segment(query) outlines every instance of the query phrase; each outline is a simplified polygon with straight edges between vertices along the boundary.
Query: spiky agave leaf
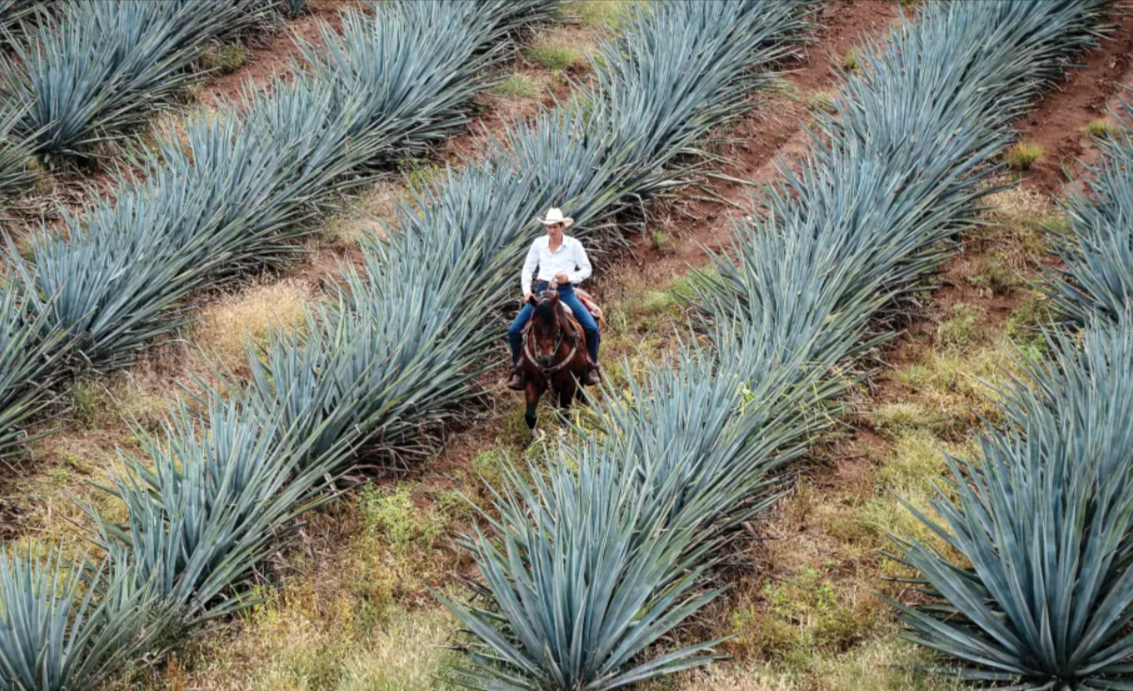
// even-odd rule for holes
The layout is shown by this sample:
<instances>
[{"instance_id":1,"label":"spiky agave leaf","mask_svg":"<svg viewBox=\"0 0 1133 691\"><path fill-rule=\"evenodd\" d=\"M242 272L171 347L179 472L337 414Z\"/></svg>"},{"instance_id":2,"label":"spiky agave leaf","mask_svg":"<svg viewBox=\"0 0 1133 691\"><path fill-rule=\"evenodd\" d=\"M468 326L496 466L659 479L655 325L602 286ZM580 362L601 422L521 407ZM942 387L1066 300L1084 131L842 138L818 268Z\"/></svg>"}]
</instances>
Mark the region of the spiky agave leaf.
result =
<instances>
[{"instance_id":1,"label":"spiky agave leaf","mask_svg":"<svg viewBox=\"0 0 1133 691\"><path fill-rule=\"evenodd\" d=\"M0 431L0 458L20 453L28 438L20 426L49 405L51 386L56 383L56 374L60 368L57 360L66 353L65 333L49 325L47 315L53 300L41 300L38 296L25 294L10 282L0 297Z\"/></svg>"},{"instance_id":2,"label":"spiky agave leaf","mask_svg":"<svg viewBox=\"0 0 1133 691\"><path fill-rule=\"evenodd\" d=\"M1133 234L1130 230L1133 219L1133 174L1129 171L1133 160L1133 132L1124 121L1117 136L1099 143L1102 149L1102 161L1082 177L1082 187L1074 186L1062 206L1069 220L1069 231L1048 227L1046 234L1064 267L1048 271L1043 287L1064 317L1079 325L1084 325L1099 316L1115 319L1133 309ZM1124 103L1126 118L1133 114L1133 106Z\"/></svg>"},{"instance_id":3,"label":"spiky agave leaf","mask_svg":"<svg viewBox=\"0 0 1133 691\"><path fill-rule=\"evenodd\" d=\"M31 151L25 138L21 137L17 131L22 114L20 110L9 104L0 106L0 220L4 219L4 204L21 192L34 177L34 173L29 166Z\"/></svg>"},{"instance_id":4,"label":"spiky agave leaf","mask_svg":"<svg viewBox=\"0 0 1133 691\"><path fill-rule=\"evenodd\" d=\"M511 488L494 503L500 518L485 517L494 524L499 537L493 538L478 530L461 542L475 556L493 601L491 610L467 608L441 597L480 642L467 649L472 668L456 670L455 681L474 688L518 690L614 688L716 660L712 641L643 662L638 656L674 626L719 594L716 590L697 591L704 566L687 562L688 548L693 534L667 525L662 514L642 515L644 507L632 476L636 469L630 464L610 462L620 450L594 441L570 459L552 460L549 471L532 468L533 484L529 486L514 469L507 470Z\"/></svg>"},{"instance_id":5,"label":"spiky agave leaf","mask_svg":"<svg viewBox=\"0 0 1133 691\"><path fill-rule=\"evenodd\" d=\"M52 691L97 689L113 671L158 640L167 620L157 605L154 589L143 583L139 588L129 570L105 563L98 565L84 561L70 562L57 552L43 557L30 549L14 555L0 553L0 628L0 691Z\"/></svg>"},{"instance_id":6,"label":"spiky agave leaf","mask_svg":"<svg viewBox=\"0 0 1133 691\"><path fill-rule=\"evenodd\" d=\"M41 11L49 10L55 0L0 0L0 49L7 50L10 45L22 39L29 22L34 22L36 15Z\"/></svg>"},{"instance_id":7,"label":"spiky agave leaf","mask_svg":"<svg viewBox=\"0 0 1133 691\"><path fill-rule=\"evenodd\" d=\"M243 413L243 403L212 397L207 401L203 415L179 404L172 406L159 436L138 430L149 464L123 454L109 492L123 502L128 512L125 524L117 525L88 508L99 523L104 545L110 550L119 549L137 584L151 582L165 609L176 611L184 624L203 616L218 617L253 602L243 593L231 592L272 549L281 532L296 517L327 499L326 487L347 448L340 444L317 456L309 449L316 436L301 437L278 416L257 419Z\"/></svg>"},{"instance_id":8,"label":"spiky agave leaf","mask_svg":"<svg viewBox=\"0 0 1133 691\"><path fill-rule=\"evenodd\" d=\"M160 3L141 0L80 0L60 4L57 13L40 12L37 23L23 40L13 44L13 56L0 55L0 98L23 109L19 132L30 140L35 153L49 160L89 152L92 146L144 121L154 109L162 105L196 76L186 68L199 58L206 41L232 34L260 20L269 0L171 0Z\"/></svg>"},{"instance_id":9,"label":"spiky agave leaf","mask_svg":"<svg viewBox=\"0 0 1133 691\"><path fill-rule=\"evenodd\" d=\"M1127 627L1133 616L1133 573L1128 536L1133 524L1133 430L1127 422L1133 414L1133 332L1127 322L1115 327L1101 324L1085 333L1080 349L1074 336L1050 334L1047 340L1056 354L1054 362L1036 364L1019 357L1036 388L1016 380L1001 407L1010 425L981 435L979 460L950 459L954 478L933 504L939 520L917 514L953 551L948 554L910 539L898 540L899 560L920 572L916 583L934 597L927 607L897 605L914 641L940 651L962 664L966 678L1014 682L1019 688L1121 689L1133 686L1133 637Z\"/></svg>"}]
</instances>

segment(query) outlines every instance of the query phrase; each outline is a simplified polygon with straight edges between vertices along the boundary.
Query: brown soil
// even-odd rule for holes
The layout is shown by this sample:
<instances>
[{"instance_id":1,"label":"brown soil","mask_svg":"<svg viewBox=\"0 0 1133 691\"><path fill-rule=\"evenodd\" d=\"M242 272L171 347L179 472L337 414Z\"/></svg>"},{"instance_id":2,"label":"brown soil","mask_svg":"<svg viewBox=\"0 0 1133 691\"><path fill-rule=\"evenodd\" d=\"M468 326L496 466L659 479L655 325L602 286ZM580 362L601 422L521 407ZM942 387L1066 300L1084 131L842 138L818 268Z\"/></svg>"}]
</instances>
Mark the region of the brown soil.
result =
<instances>
[{"instance_id":1,"label":"brown soil","mask_svg":"<svg viewBox=\"0 0 1133 691\"><path fill-rule=\"evenodd\" d=\"M726 176L759 184L771 182L778 176L777 161L801 155L807 150L808 132L801 124L810 119L808 107L813 96L830 88L845 55L867 35L878 35L900 15L900 4L884 0L853 0L824 4L818 18L819 30L806 56L797 64L787 64L784 80L789 86L786 93L761 98L756 108L725 135L737 142L724 146L718 153L728 160L718 171ZM659 205L650 224L661 229L674 240L675 250L654 249L646 237L636 237L632 253L626 259L636 264L635 270L646 274L647 279L660 279L685 270L688 265L702 265L709 259L706 250L718 252L730 237L733 219L747 213L754 188L747 185L713 178L707 187L727 202L708 199L695 187L677 190L675 202Z\"/></svg>"},{"instance_id":2,"label":"brown soil","mask_svg":"<svg viewBox=\"0 0 1133 691\"><path fill-rule=\"evenodd\" d=\"M1119 6L1116 11L1126 13L1117 18L1115 31L1095 49L1085 54L1080 62L1084 67L1071 73L1071 80L1056 91L1043 98L1035 109L1017 123L1020 141L1039 143L1044 147L1044 154L1025 175L1023 187L1055 195L1068 180L1066 170L1081 172L1081 162L1092 163L1097 159L1097 151L1082 128L1093 120L1106 119L1110 109L1117 105L1117 99L1124 91L1120 87L1133 79L1133 8Z\"/></svg>"},{"instance_id":3,"label":"brown soil","mask_svg":"<svg viewBox=\"0 0 1133 691\"><path fill-rule=\"evenodd\" d=\"M200 102L208 107L222 100L237 100L244 91L265 89L276 76L283 73L300 55L299 41L318 45L320 41L319 27L326 22L337 30L340 25L340 11L359 4L354 0L311 0L309 14L287 22L282 30L261 43L248 46L248 56L238 69L231 74L219 76L208 83L200 94Z\"/></svg>"}]
</instances>

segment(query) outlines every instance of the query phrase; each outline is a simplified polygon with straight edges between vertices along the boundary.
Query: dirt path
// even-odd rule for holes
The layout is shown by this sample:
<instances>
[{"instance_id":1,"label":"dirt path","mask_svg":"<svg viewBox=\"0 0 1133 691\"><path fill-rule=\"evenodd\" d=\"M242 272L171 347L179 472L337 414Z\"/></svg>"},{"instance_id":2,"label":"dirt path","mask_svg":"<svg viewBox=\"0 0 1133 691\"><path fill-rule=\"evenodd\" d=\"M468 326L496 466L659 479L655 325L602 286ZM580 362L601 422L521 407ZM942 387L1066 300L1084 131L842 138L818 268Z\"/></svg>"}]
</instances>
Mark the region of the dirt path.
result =
<instances>
[{"instance_id":1,"label":"dirt path","mask_svg":"<svg viewBox=\"0 0 1133 691\"><path fill-rule=\"evenodd\" d=\"M340 13L347 8L360 5L354 0L309 0L310 13L292 20L286 20L281 29L263 41L253 41L247 47L247 57L234 72L211 79L199 93L199 100L203 105L211 106L223 99L236 99L248 88L256 90L264 89L300 55L297 39L319 45L319 26L326 22L337 29L340 25Z\"/></svg>"},{"instance_id":2,"label":"dirt path","mask_svg":"<svg viewBox=\"0 0 1133 691\"><path fill-rule=\"evenodd\" d=\"M776 160L805 153L809 136L804 127L818 98L833 84L836 70L865 34L879 35L900 13L900 4L885 0L851 0L847 2L833 2L823 6L818 21L820 28L803 62L786 66L783 93L761 98L758 107L724 135L737 142L718 148L717 153L727 158L727 163L718 171L726 176L756 183L771 182L777 175ZM674 202L659 206L650 225L659 229L673 240L667 248L654 248L649 238L636 238L632 253L621 258L623 263L617 274L631 270L641 272L647 281L656 281L685 271L688 264L701 265L708 259L704 249L717 250L730 236L732 218L747 211L753 190L750 186L714 178L708 186L714 194L742 207L743 211L728 204L689 198L704 195L695 188L676 190Z\"/></svg>"},{"instance_id":3,"label":"dirt path","mask_svg":"<svg viewBox=\"0 0 1133 691\"><path fill-rule=\"evenodd\" d=\"M1027 173L1022 183L1023 188L1057 196L1068 179L1067 172L1080 173L1082 168L1079 162L1094 163L1098 152L1082 129L1092 120L1107 119L1109 111L1118 104L1118 97L1123 93L1122 84L1128 85L1133 79L1133 5L1119 5L1114 13L1126 13L1116 18L1115 32L1097 47L1083 56L1080 62L1084 67L1073 71L1071 80L1056 91L1044 97L1035 109L1017 123L1020 141L1033 142L1043 146L1044 154Z\"/></svg>"}]
</instances>

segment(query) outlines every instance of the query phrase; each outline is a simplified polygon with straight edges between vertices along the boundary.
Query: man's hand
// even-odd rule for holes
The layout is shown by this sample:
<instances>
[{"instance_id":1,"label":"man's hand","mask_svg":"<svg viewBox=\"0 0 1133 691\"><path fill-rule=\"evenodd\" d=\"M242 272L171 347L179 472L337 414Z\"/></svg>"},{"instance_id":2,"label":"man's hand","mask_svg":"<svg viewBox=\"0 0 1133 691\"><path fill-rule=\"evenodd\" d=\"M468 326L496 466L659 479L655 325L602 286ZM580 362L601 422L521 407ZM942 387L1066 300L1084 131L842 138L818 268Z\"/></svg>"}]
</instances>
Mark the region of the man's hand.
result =
<instances>
[{"instance_id":1,"label":"man's hand","mask_svg":"<svg viewBox=\"0 0 1133 691\"><path fill-rule=\"evenodd\" d=\"M533 294L528 292L524 294L523 299L523 304L528 304L533 297L534 297Z\"/></svg>"},{"instance_id":2,"label":"man's hand","mask_svg":"<svg viewBox=\"0 0 1133 691\"><path fill-rule=\"evenodd\" d=\"M555 279L559 285L564 285L570 283L569 276L565 273L559 273L555 275Z\"/></svg>"}]
</instances>

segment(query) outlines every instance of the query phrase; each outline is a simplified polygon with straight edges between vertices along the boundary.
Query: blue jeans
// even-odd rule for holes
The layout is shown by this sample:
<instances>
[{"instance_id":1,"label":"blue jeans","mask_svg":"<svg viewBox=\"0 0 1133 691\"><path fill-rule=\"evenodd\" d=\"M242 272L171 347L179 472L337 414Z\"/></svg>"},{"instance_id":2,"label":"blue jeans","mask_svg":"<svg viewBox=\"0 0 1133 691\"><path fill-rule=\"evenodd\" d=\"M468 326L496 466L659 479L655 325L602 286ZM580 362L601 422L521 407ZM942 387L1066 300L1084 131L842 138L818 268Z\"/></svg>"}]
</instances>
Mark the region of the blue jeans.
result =
<instances>
[{"instance_id":1,"label":"blue jeans","mask_svg":"<svg viewBox=\"0 0 1133 691\"><path fill-rule=\"evenodd\" d=\"M573 285L569 283L558 287L559 299L572 310L575 318L579 323L585 334L589 354L592 361L597 365L599 348L599 336L598 325L592 316L575 294ZM523 341L524 330L533 313L533 307L528 304L523 307L509 328L508 335L513 365L518 362ZM536 294L547 289L547 285L541 281L536 288Z\"/></svg>"}]
</instances>

